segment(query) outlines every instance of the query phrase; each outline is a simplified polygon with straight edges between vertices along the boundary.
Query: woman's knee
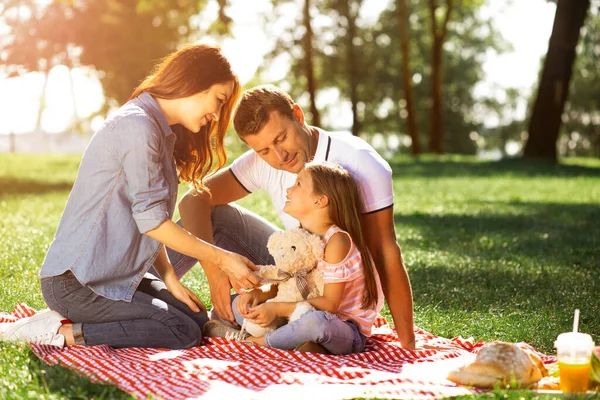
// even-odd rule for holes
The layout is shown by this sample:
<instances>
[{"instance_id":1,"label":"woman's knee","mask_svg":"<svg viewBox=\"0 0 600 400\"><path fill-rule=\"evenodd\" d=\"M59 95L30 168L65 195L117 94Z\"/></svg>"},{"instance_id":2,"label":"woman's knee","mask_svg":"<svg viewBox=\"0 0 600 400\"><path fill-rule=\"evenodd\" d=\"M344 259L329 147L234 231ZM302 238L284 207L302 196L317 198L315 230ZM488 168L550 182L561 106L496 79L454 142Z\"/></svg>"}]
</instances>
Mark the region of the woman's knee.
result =
<instances>
[{"instance_id":1,"label":"woman's knee","mask_svg":"<svg viewBox=\"0 0 600 400\"><path fill-rule=\"evenodd\" d=\"M202 343L202 332L200 327L192 320L188 318L188 321L180 323L178 327L175 331L177 338L180 342L180 348L189 348L193 347L198 346Z\"/></svg>"}]
</instances>

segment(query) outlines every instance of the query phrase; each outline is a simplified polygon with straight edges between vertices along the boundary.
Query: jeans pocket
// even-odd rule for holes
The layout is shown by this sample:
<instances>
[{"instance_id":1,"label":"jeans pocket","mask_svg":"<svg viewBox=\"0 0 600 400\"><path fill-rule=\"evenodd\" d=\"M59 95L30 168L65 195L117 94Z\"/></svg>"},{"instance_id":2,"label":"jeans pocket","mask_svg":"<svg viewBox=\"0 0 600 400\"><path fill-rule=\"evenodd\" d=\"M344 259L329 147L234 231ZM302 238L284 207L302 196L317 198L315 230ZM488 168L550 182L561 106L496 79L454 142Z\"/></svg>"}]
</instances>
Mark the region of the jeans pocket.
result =
<instances>
[{"instance_id":1,"label":"jeans pocket","mask_svg":"<svg viewBox=\"0 0 600 400\"><path fill-rule=\"evenodd\" d=\"M60 282L63 290L67 291L71 290L76 289L76 286L81 286L73 274L69 271L67 271L61 275L57 277L56 277Z\"/></svg>"}]
</instances>

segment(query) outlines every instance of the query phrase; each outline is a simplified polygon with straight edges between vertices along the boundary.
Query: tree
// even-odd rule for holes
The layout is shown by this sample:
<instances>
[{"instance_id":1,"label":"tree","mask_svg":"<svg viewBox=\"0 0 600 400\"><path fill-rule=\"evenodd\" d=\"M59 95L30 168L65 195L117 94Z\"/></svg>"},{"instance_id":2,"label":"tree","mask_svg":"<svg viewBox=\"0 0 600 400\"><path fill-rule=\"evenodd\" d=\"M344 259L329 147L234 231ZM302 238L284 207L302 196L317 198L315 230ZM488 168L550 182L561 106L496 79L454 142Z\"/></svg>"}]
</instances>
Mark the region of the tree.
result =
<instances>
[{"instance_id":1,"label":"tree","mask_svg":"<svg viewBox=\"0 0 600 400\"><path fill-rule=\"evenodd\" d=\"M449 22L453 7L453 0L447 0L444 11L438 13L441 9L438 5L436 0L429 0L429 9L430 17L432 42L431 81L431 98L432 102L431 115L432 122L430 131L429 146L430 151L440 154L444 152L443 142L444 138L443 115L443 85L442 87L443 79L443 45L446 38Z\"/></svg>"},{"instance_id":2,"label":"tree","mask_svg":"<svg viewBox=\"0 0 600 400\"><path fill-rule=\"evenodd\" d=\"M346 74L349 84L349 96L351 104L352 116L352 126L351 131L353 135L358 136L360 129L360 120L358 114L358 104L359 100L358 93L358 86L361 78L358 67L357 52L355 42L359 36L356 22L361 4L361 1L351 0L336 2L335 5L339 7L340 13L344 18L345 22L345 36L346 44L345 48L346 52L345 63Z\"/></svg>"},{"instance_id":3,"label":"tree","mask_svg":"<svg viewBox=\"0 0 600 400\"><path fill-rule=\"evenodd\" d=\"M590 5L590 0L558 0L554 23L542 75L529 126L529 137L524 152L525 157L531 159L546 159L556 162L557 158L557 141L561 124L561 119L568 95L572 69L576 54L576 48L579 38L580 32Z\"/></svg>"},{"instance_id":4,"label":"tree","mask_svg":"<svg viewBox=\"0 0 600 400\"><path fill-rule=\"evenodd\" d=\"M304 0L303 17L303 24L306 31L304 37L303 43L305 59L305 71L307 79L307 87L310 99L310 112L312 116L312 124L320 127L320 115L316 103L316 85L314 69L313 54L313 33L311 23L311 16L310 12L311 8L311 4L310 0Z\"/></svg>"},{"instance_id":5,"label":"tree","mask_svg":"<svg viewBox=\"0 0 600 400\"><path fill-rule=\"evenodd\" d=\"M402 52L402 72L401 77L403 85L404 97L406 101L406 124L407 132L411 140L411 151L413 155L419 155L421 152L419 133L417 129L416 118L414 110L414 104L412 94L412 77L410 65L409 36L409 13L407 4L407 0L397 0L396 5L398 20L401 54Z\"/></svg>"}]
</instances>

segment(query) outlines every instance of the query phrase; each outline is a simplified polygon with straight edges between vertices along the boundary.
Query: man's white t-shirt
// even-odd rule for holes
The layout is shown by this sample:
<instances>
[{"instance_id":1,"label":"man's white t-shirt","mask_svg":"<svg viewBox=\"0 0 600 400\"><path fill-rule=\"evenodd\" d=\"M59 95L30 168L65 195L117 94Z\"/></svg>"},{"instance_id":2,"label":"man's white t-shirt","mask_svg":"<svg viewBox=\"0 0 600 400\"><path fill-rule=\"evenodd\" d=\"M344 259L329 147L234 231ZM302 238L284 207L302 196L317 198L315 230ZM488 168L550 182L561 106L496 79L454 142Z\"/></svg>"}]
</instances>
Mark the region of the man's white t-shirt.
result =
<instances>
[{"instance_id":1,"label":"man's white t-shirt","mask_svg":"<svg viewBox=\"0 0 600 400\"><path fill-rule=\"evenodd\" d=\"M366 212L370 213L390 207L393 203L392 171L388 163L364 140L348 133L331 133L319 129L319 138L314 161L327 161L341 165L349 171L361 188ZM234 160L230 170L241 185L250 193L260 189L266 190L270 195L277 213L286 229L298 227L298 221L283 211L286 197L286 189L293 185L296 179L296 174L270 167L255 151L251 150Z\"/></svg>"}]
</instances>

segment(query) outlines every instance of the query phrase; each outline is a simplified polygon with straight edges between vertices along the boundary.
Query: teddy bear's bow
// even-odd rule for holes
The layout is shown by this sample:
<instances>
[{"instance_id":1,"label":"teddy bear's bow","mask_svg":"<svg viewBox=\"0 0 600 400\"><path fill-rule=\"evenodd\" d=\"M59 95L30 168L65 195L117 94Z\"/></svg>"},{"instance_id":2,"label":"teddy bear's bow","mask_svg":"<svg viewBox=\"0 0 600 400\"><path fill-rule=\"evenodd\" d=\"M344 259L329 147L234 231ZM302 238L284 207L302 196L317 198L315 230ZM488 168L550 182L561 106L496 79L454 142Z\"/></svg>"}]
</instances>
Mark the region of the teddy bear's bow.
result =
<instances>
[{"instance_id":1,"label":"teddy bear's bow","mask_svg":"<svg viewBox=\"0 0 600 400\"><path fill-rule=\"evenodd\" d=\"M309 271L307 268L304 268L299 270L294 273L290 273L286 271L279 269L278 272L278 276L282 278L281 281L286 281L296 276L296 283L299 290L304 300L306 300L310 292L308 284L307 278Z\"/></svg>"}]
</instances>

